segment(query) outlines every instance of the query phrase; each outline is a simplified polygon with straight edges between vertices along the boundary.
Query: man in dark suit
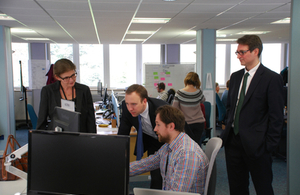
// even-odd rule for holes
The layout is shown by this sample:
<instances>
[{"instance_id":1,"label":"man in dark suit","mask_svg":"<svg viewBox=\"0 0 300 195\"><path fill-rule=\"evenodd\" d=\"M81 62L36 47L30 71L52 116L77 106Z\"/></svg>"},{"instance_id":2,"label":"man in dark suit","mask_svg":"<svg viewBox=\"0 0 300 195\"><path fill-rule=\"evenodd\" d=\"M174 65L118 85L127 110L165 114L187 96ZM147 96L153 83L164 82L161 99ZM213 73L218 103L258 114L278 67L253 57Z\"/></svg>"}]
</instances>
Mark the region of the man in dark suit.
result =
<instances>
[{"instance_id":1,"label":"man in dark suit","mask_svg":"<svg viewBox=\"0 0 300 195\"><path fill-rule=\"evenodd\" d=\"M245 68L236 72L231 75L227 104L227 124L225 130L221 136L225 147L226 162L227 168L230 191L230 195L240 195L249 194L249 172L250 174L257 194L270 195L274 194L272 186L272 153L279 143L283 124L283 81L280 75L268 69L260 63L259 58L262 51L262 43L259 37L255 35L245 35L237 40L238 45L236 53L237 57Z\"/></svg>"},{"instance_id":2,"label":"man in dark suit","mask_svg":"<svg viewBox=\"0 0 300 195\"><path fill-rule=\"evenodd\" d=\"M144 87L140 85L134 84L129 87L126 91L125 96L125 101L122 102L122 112L121 121L118 133L118 135L129 135L133 125L138 132L139 130L139 123L138 116L141 115L142 121L143 152L148 151L148 155L154 154L162 145L158 140L156 133L154 132L156 115L155 114L156 109L161 106L167 104L164 100L158 99L148 97L147 91ZM160 169L158 169L150 172L151 176L151 183L150 187L156 189L162 189L162 178L160 173ZM137 145L136 143L135 154L137 150Z\"/></svg>"}]
</instances>

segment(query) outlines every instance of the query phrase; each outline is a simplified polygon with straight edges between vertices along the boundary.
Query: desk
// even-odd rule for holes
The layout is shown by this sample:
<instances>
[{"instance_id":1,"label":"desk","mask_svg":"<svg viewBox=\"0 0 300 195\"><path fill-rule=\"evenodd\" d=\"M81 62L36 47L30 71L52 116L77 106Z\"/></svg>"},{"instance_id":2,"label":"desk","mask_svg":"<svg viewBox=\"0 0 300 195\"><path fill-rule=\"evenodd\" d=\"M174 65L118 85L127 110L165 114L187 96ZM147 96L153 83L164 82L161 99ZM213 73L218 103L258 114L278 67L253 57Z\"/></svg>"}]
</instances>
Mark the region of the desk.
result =
<instances>
[{"instance_id":1,"label":"desk","mask_svg":"<svg viewBox=\"0 0 300 195\"><path fill-rule=\"evenodd\" d=\"M26 194L27 188L27 181L22 179L17 179L19 180L11 181L0 181L0 194L3 195L15 195L17 193Z\"/></svg>"}]
</instances>

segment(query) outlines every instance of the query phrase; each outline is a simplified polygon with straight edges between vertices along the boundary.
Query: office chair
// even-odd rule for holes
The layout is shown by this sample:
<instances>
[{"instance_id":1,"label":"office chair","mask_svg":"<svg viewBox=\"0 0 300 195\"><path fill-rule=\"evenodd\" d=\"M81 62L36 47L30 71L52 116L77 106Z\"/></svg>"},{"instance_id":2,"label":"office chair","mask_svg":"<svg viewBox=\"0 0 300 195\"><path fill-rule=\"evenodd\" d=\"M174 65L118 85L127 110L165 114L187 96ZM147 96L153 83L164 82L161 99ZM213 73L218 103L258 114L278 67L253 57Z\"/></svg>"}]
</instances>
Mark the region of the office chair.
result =
<instances>
[{"instance_id":1,"label":"office chair","mask_svg":"<svg viewBox=\"0 0 300 195\"><path fill-rule=\"evenodd\" d=\"M167 103L171 104L174 98L174 95L172 94L170 94L168 98Z\"/></svg>"},{"instance_id":2,"label":"office chair","mask_svg":"<svg viewBox=\"0 0 300 195\"><path fill-rule=\"evenodd\" d=\"M211 108L211 103L207 101L203 102L203 104L205 108L205 114L206 126L203 133L200 141L200 145L203 144L205 145L207 142L211 137L211 133L212 127L211 129L210 124Z\"/></svg>"},{"instance_id":3,"label":"office chair","mask_svg":"<svg viewBox=\"0 0 300 195\"><path fill-rule=\"evenodd\" d=\"M217 154L219 151L222 145L222 139L218 137L214 137L210 139L206 145L205 152L205 153L209 160L209 165L206 178L204 193L204 195L213 195L215 194L216 182L217 172L216 167L216 163L215 161Z\"/></svg>"},{"instance_id":4,"label":"office chair","mask_svg":"<svg viewBox=\"0 0 300 195\"><path fill-rule=\"evenodd\" d=\"M223 104L225 107L226 109L227 105L226 107L227 103L228 91L229 90L225 90L222 95L221 98L221 100Z\"/></svg>"},{"instance_id":5,"label":"office chair","mask_svg":"<svg viewBox=\"0 0 300 195\"><path fill-rule=\"evenodd\" d=\"M198 193L183 192L173 191L159 190L155 189L139 188L135 188L133 189L134 195L201 195Z\"/></svg>"},{"instance_id":6,"label":"office chair","mask_svg":"<svg viewBox=\"0 0 300 195\"><path fill-rule=\"evenodd\" d=\"M226 110L225 106L220 99L221 98L217 95L219 94L216 94L216 103L218 111L218 117L217 121L221 123L222 124L226 123L225 122Z\"/></svg>"},{"instance_id":7,"label":"office chair","mask_svg":"<svg viewBox=\"0 0 300 195\"><path fill-rule=\"evenodd\" d=\"M38 119L33 107L31 104L27 104L27 108L29 115L32 125L32 129L36 129L37 123L37 119Z\"/></svg>"}]
</instances>

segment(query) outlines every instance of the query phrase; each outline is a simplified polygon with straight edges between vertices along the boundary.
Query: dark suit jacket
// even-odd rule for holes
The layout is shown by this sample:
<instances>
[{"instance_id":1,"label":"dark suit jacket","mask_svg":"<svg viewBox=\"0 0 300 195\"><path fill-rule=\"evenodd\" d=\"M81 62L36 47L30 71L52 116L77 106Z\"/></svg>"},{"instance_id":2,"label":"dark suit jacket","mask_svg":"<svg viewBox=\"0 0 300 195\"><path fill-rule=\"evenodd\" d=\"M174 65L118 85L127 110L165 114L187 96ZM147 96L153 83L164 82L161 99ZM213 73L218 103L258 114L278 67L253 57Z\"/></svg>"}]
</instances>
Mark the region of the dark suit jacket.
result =
<instances>
[{"instance_id":1,"label":"dark suit jacket","mask_svg":"<svg viewBox=\"0 0 300 195\"><path fill-rule=\"evenodd\" d=\"M261 64L260 64L249 86L240 112L239 123L239 132L240 138L246 153L250 158L255 159L261 156L265 152L272 152L277 146L280 140L280 136L283 125L283 110L284 106L283 95L283 81L280 75L270 70ZM244 69L236 72L231 75L227 103L227 124L225 130L221 136L226 148L227 139L229 134L232 130L232 126L234 119L235 110L238 97L239 87L244 73Z\"/></svg>"},{"instance_id":2,"label":"dark suit jacket","mask_svg":"<svg viewBox=\"0 0 300 195\"><path fill-rule=\"evenodd\" d=\"M61 107L60 83L59 81L54 83L43 87L41 91L41 96L39 112L38 116L37 129L46 130L44 129L54 130L52 122L48 124L47 119L48 116L52 118L54 111L55 106ZM76 97L76 107L75 111L79 112L81 113L80 120L80 132L96 133L95 117L94 113L93 102L90 90L88 86L79 83L75 83ZM48 129L46 126L48 125Z\"/></svg>"},{"instance_id":3,"label":"dark suit jacket","mask_svg":"<svg viewBox=\"0 0 300 195\"><path fill-rule=\"evenodd\" d=\"M129 135L131 130L132 125L133 126L135 127L137 131L139 130L139 126L138 117L133 117L129 111L128 110L125 101L123 101L122 104L122 113L121 120L118 132L118 135ZM157 108L168 103L160 99L150 98L147 99L147 100L149 108L149 114L151 122L153 129L156 125L155 120L156 117L155 112ZM153 151L157 151L163 144L164 143L161 143L156 139L144 133L143 134L144 152L149 150L150 148L152 152Z\"/></svg>"}]
</instances>

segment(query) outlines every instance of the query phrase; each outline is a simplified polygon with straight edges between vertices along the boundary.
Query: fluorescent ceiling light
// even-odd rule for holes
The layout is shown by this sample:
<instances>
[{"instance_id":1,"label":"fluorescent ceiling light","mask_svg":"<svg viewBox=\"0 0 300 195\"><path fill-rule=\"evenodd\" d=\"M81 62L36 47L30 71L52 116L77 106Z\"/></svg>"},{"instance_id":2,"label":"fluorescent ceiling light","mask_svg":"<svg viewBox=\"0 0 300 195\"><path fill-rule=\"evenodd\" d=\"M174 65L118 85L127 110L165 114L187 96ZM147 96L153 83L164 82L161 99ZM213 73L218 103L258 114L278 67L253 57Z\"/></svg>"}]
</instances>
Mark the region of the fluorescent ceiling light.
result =
<instances>
[{"instance_id":1,"label":"fluorescent ceiling light","mask_svg":"<svg viewBox=\"0 0 300 195\"><path fill-rule=\"evenodd\" d=\"M243 31L236 34L248 35L251 35L256 34L254 35L261 34L265 34L271 32L269 31Z\"/></svg>"},{"instance_id":2,"label":"fluorescent ceiling light","mask_svg":"<svg viewBox=\"0 0 300 195\"><path fill-rule=\"evenodd\" d=\"M155 33L155 31L128 31L127 34L151 34Z\"/></svg>"},{"instance_id":3,"label":"fluorescent ceiling light","mask_svg":"<svg viewBox=\"0 0 300 195\"><path fill-rule=\"evenodd\" d=\"M47 40L51 40L48 38L22 38L25 40L29 40L27 41L31 40L40 41L38 40L42 41Z\"/></svg>"},{"instance_id":4,"label":"fluorescent ceiling light","mask_svg":"<svg viewBox=\"0 0 300 195\"><path fill-rule=\"evenodd\" d=\"M283 19L270 23L273 24L286 24L290 23L290 17L288 17Z\"/></svg>"},{"instance_id":5,"label":"fluorescent ceiling light","mask_svg":"<svg viewBox=\"0 0 300 195\"><path fill-rule=\"evenodd\" d=\"M227 35L225 34L217 34L216 37L227 37Z\"/></svg>"},{"instance_id":6,"label":"fluorescent ceiling light","mask_svg":"<svg viewBox=\"0 0 300 195\"><path fill-rule=\"evenodd\" d=\"M192 30L184 32L185 35L196 35L196 31L190 31Z\"/></svg>"},{"instance_id":7,"label":"fluorescent ceiling light","mask_svg":"<svg viewBox=\"0 0 300 195\"><path fill-rule=\"evenodd\" d=\"M172 18L134 18L132 21L132 23L165 23L170 22L168 21Z\"/></svg>"},{"instance_id":8,"label":"fluorescent ceiling light","mask_svg":"<svg viewBox=\"0 0 300 195\"><path fill-rule=\"evenodd\" d=\"M229 41L236 41L238 39L216 39L216 41L224 41L222 42Z\"/></svg>"},{"instance_id":9,"label":"fluorescent ceiling light","mask_svg":"<svg viewBox=\"0 0 300 195\"><path fill-rule=\"evenodd\" d=\"M24 28L11 28L11 32L14 33L37 33L33 30Z\"/></svg>"},{"instance_id":10,"label":"fluorescent ceiling light","mask_svg":"<svg viewBox=\"0 0 300 195\"><path fill-rule=\"evenodd\" d=\"M15 20L15 19L5 14L0 14L0 20Z\"/></svg>"},{"instance_id":11,"label":"fluorescent ceiling light","mask_svg":"<svg viewBox=\"0 0 300 195\"><path fill-rule=\"evenodd\" d=\"M138 42L143 41L146 39L124 39L124 41L140 41Z\"/></svg>"}]
</instances>

